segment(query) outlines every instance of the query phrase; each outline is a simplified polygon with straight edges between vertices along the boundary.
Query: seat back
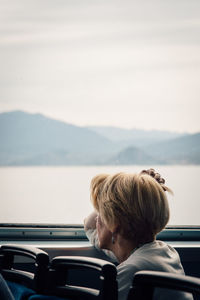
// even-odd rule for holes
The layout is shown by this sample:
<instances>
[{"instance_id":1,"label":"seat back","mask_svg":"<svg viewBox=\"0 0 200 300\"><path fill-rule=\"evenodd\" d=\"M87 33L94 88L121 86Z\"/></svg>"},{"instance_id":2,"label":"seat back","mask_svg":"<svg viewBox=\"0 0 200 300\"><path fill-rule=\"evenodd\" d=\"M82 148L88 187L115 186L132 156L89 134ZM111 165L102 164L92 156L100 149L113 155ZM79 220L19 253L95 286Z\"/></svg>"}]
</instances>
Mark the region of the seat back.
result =
<instances>
[{"instance_id":1,"label":"seat back","mask_svg":"<svg viewBox=\"0 0 200 300\"><path fill-rule=\"evenodd\" d=\"M117 300L118 290L116 277L117 273L115 265L107 261L100 259L88 257L74 256L64 256L54 258L50 264L49 261L49 257L47 253L39 249L34 247L14 245L14 244L1 245L0 252L0 272L6 280L16 300L17 299L35 299L62 299L113 300ZM32 259L34 263L34 267L32 271L30 271L30 265L27 271L17 266L16 267L15 258L19 256L23 262L25 258Z\"/></svg>"},{"instance_id":2,"label":"seat back","mask_svg":"<svg viewBox=\"0 0 200 300\"><path fill-rule=\"evenodd\" d=\"M49 261L49 257L47 253L35 247L27 246L23 246L12 244L6 244L1 246L0 251L0 271L14 295L20 299L25 295L29 295L37 292L38 293L42 292L45 288L45 282L48 271ZM21 269L20 267L21 263L17 264L16 261L16 257L18 260L31 259L32 270L26 270L26 268ZM29 263L30 266L30 260Z\"/></svg>"},{"instance_id":3,"label":"seat back","mask_svg":"<svg viewBox=\"0 0 200 300\"><path fill-rule=\"evenodd\" d=\"M138 300L136 299L145 300L149 300L153 299L154 291L156 288L169 289L174 291L187 292L192 294L196 298L194 299L199 299L200 291L200 278L190 276L186 276L172 273L165 272L149 271L140 271L135 274L133 279L133 283L128 295L128 300ZM181 299L186 299L186 296ZM188 299L193 299L189 297L188 296ZM176 298L170 298L171 300Z\"/></svg>"},{"instance_id":4,"label":"seat back","mask_svg":"<svg viewBox=\"0 0 200 300\"><path fill-rule=\"evenodd\" d=\"M52 260L51 265L49 272L48 283L49 281L48 288L47 293L48 293L62 297L77 299L86 299L113 300L117 300L117 292L118 294L116 276L117 273L115 265L107 261L100 259L88 257L74 256L60 256L62 257L57 257ZM98 281L96 287L92 287L91 282L91 276L95 276L95 281ZM75 275L75 279L73 281L72 274L73 270ZM88 276L90 271L92 275Z\"/></svg>"}]
</instances>

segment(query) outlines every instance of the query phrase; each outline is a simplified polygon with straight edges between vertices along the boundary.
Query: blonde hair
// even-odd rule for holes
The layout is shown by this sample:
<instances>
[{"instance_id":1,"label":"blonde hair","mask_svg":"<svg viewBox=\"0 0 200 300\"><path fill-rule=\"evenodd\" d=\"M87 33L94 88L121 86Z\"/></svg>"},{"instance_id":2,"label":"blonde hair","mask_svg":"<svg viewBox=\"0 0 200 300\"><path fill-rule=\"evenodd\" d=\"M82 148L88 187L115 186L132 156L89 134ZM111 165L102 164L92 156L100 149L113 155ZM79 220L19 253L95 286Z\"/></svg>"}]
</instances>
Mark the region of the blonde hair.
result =
<instances>
[{"instance_id":1,"label":"blonde hair","mask_svg":"<svg viewBox=\"0 0 200 300\"><path fill-rule=\"evenodd\" d=\"M103 221L111 231L116 225L125 239L133 239L135 243L139 244L152 241L155 237L166 225L169 219L169 209L168 202L165 191L172 192L169 188L164 185L159 184L154 178L149 175L144 173L136 174L117 173L113 175L101 174L94 177L91 182L91 199L94 207L100 214Z\"/></svg>"}]
</instances>

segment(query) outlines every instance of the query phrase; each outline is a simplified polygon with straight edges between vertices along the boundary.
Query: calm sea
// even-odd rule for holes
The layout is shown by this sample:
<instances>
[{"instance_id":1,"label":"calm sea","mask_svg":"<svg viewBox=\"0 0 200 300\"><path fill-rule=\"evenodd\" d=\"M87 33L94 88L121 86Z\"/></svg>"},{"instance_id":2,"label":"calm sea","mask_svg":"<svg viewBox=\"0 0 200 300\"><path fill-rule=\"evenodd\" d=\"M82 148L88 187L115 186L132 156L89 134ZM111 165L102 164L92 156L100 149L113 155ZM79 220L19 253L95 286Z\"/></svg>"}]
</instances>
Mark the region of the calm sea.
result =
<instances>
[{"instance_id":1,"label":"calm sea","mask_svg":"<svg viewBox=\"0 0 200 300\"><path fill-rule=\"evenodd\" d=\"M5 167L0 168L0 197L1 201L0 222L13 223L21 223L25 222L32 223L44 223L79 224L83 223L83 219L91 212L92 208L90 201L89 188L92 177L99 173L114 173L119 171L126 172L137 172L147 167L144 166L100 166L82 167L76 167ZM169 196L169 201L171 212L170 225L200 225L200 166L153 166L166 179L166 183L174 192L174 196Z\"/></svg>"}]
</instances>

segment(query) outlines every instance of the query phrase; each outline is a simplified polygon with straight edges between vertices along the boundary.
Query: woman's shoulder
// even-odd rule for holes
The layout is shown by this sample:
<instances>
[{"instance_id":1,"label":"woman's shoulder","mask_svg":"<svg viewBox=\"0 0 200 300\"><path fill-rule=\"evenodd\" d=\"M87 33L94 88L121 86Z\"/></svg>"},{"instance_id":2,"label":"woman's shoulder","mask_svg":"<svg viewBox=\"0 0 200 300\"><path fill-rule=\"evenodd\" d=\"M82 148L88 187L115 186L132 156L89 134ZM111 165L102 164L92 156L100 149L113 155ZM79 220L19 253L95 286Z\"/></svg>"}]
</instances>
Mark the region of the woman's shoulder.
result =
<instances>
[{"instance_id":1,"label":"woman's shoulder","mask_svg":"<svg viewBox=\"0 0 200 300\"><path fill-rule=\"evenodd\" d=\"M164 242L156 240L150 243L145 244L135 250L128 258L128 259L119 265L118 266L118 272L128 272L134 273L140 270L148 270L167 271L172 270L176 271L182 269L179 256L175 249Z\"/></svg>"},{"instance_id":2,"label":"woman's shoulder","mask_svg":"<svg viewBox=\"0 0 200 300\"><path fill-rule=\"evenodd\" d=\"M178 252L171 246L164 242L159 240L156 240L150 243L147 243L138 248L129 258L129 263L131 263L131 261L143 261L155 263L164 261L168 263L168 264L175 263L179 263L180 258Z\"/></svg>"},{"instance_id":3,"label":"woman's shoulder","mask_svg":"<svg viewBox=\"0 0 200 300\"><path fill-rule=\"evenodd\" d=\"M157 253L164 253L162 254L169 252L177 253L175 249L171 246L164 242L159 240L154 240L153 242L147 243L142 245L135 250L135 253L139 254L140 253L151 253L151 251L156 254Z\"/></svg>"}]
</instances>

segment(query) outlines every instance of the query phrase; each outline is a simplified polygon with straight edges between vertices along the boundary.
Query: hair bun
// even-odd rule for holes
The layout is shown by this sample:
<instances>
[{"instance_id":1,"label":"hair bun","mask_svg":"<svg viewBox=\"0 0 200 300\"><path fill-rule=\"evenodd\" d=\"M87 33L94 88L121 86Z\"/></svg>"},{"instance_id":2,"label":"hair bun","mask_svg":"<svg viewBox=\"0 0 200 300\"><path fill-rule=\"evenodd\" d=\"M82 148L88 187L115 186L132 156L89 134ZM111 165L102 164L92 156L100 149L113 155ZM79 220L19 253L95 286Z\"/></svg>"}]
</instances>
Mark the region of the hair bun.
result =
<instances>
[{"instance_id":1,"label":"hair bun","mask_svg":"<svg viewBox=\"0 0 200 300\"><path fill-rule=\"evenodd\" d=\"M164 185L165 183L165 179L161 177L161 175L159 173L155 172L156 171L152 168L151 168L147 170L143 170L142 169L141 174L147 174L154 178L159 184ZM163 185L162 187L164 190L165 192L166 190L164 186Z\"/></svg>"}]
</instances>

